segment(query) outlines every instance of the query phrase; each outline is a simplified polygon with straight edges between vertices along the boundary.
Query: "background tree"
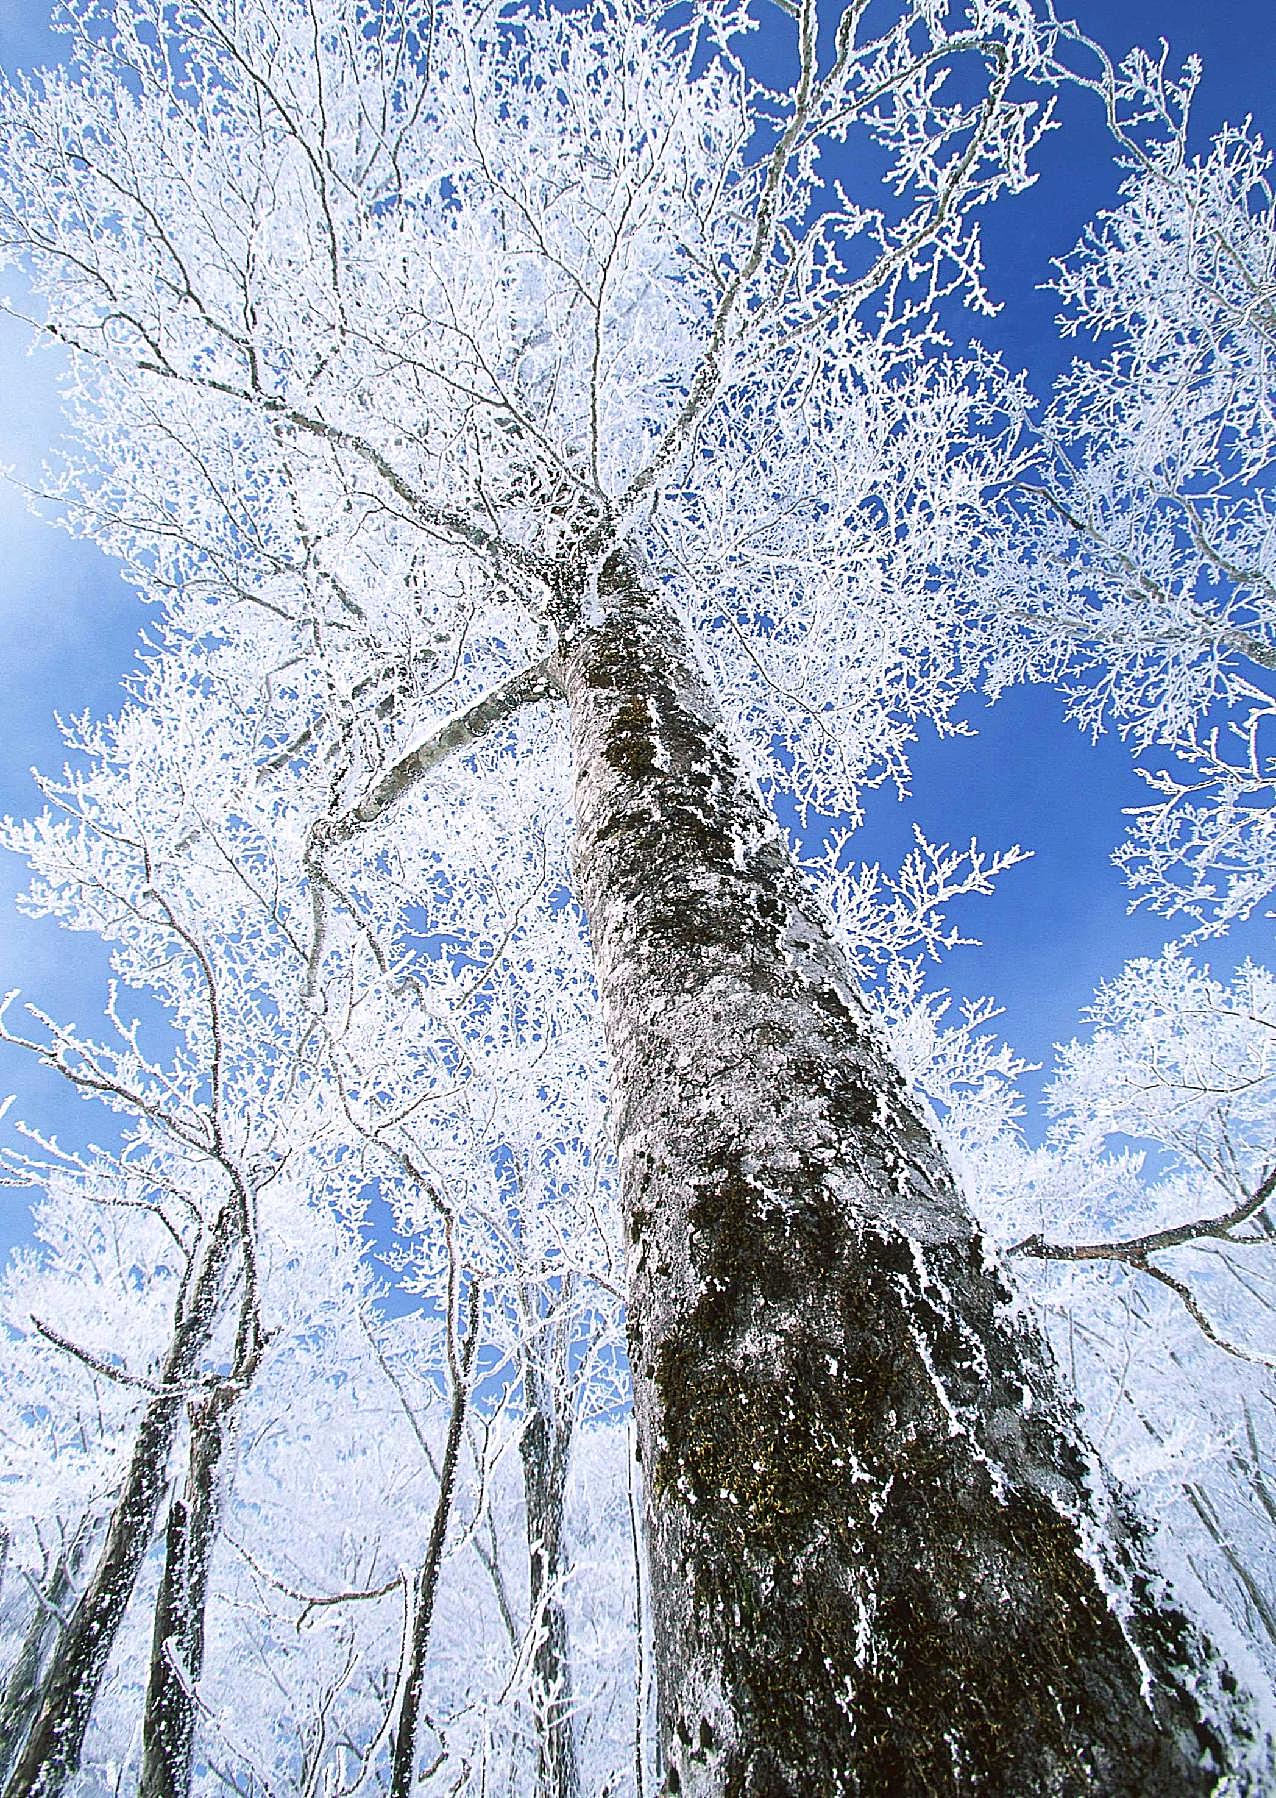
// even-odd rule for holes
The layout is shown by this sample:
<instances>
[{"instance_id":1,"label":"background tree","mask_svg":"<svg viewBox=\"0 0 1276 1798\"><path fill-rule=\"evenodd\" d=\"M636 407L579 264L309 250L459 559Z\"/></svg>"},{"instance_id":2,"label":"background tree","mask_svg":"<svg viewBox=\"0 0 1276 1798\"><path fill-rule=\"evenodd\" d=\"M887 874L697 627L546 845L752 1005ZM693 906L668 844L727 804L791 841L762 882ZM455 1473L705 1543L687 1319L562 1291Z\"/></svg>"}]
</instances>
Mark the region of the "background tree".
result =
<instances>
[{"instance_id":1,"label":"background tree","mask_svg":"<svg viewBox=\"0 0 1276 1798\"><path fill-rule=\"evenodd\" d=\"M108 726L72 732L78 766L45 790L58 809L10 834L36 871L28 904L113 943L116 976L143 1008L139 1022L113 987L104 1044L40 1018L48 1041L29 1041L81 1088L135 1117L120 1154L75 1159L51 1144L10 1158L14 1179L50 1183L48 1226L77 1243L98 1212L152 1233L141 1271L130 1258L97 1310L83 1292L83 1251L68 1273L69 1297L18 1320L37 1348L131 1400L124 1466L107 1470L106 1542L87 1581L70 1584L85 1547L40 1569L60 1608L36 1605L12 1668L14 1789L52 1791L141 1751L140 1790L187 1791L204 1772L239 1768L311 1789L396 1768L402 1781L420 1755L454 1782L467 1765L466 1730L444 1725L433 1700L449 1690L463 1715L479 1698L495 1712L474 1776L481 1782L496 1751L512 1769L576 1766L562 1588L570 1573L563 1507L574 1411L599 1378L588 1349L601 1317L579 1294L587 1264L608 1265L597 1070L584 1087L549 1038L587 964L575 915L544 893L543 865L514 903L492 885L450 944L412 979L388 983L374 932L363 929L342 1004L330 1018L301 1006L308 956L292 935L280 849L264 828L279 812L244 746L215 748L228 697L219 667L182 644L153 658L141 703ZM280 1765L267 1710L227 1731L208 1692L229 1678L243 1696L244 1660L225 1644L225 1605L241 1603L226 1549L260 1581L281 1565L278 1540L245 1531L235 1497L246 1478L263 1508L255 1451L264 1431L295 1432L327 1461L357 1419L335 1416L332 1388L363 1404L368 1384L397 1421L398 1470L388 1453L370 1486L342 1486L339 1515L352 1565L303 1553L275 1579L302 1619L410 1600L399 1643L341 1623L346 1659L285 1652L291 1624L268 1627L250 1654L278 1696L281 1663L296 1662L297 1730ZM374 1192L400 1227L406 1280L434 1315L407 1362L414 1399L373 1321L357 1226ZM251 1279L226 1234L227 1275L193 1311L178 1275L225 1222L217 1193L241 1169L253 1182ZM508 1654L474 1655L474 1580L447 1618L448 1568L459 1541L509 1628ZM510 1533L510 1482L502 1494L504 1555L491 1530L490 1463L539 1420L538 1447L515 1490L530 1525ZM157 1322L152 1365L117 1349L140 1270L174 1314ZM497 940L524 954L537 903L546 914L527 980L502 982L500 1015L480 1002ZM271 1502L294 1509L286 1540L313 1514L315 1464L304 1457ZM487 1687L524 1692L530 1727L512 1735ZM487 1388L480 1433L468 1441L463 1428L478 1368ZM9 1533L21 1540L23 1504L49 1504L49 1486L26 1478ZM83 1429L65 1399L40 1428ZM73 1482L58 1478L56 1512L79 1515ZM491 847L470 823L476 888ZM513 1414L508 1403L519 1367L535 1393ZM319 1422L306 1423L305 1377L319 1386ZM402 1464L419 1467L405 1519ZM178 1020L176 1053L164 1054L166 1013ZM428 1662L444 1615L443 1670ZM552 1077L555 1109L528 1094ZM470 1324L451 1336L463 1288ZM508 1608L531 1579L529 1614ZM449 903L439 901L432 936L449 925ZM387 1577L381 1557L395 1543L402 1558ZM164 1378L178 1343L184 1377ZM67 1632L42 1668L56 1623ZM311 909L294 876L294 906Z\"/></svg>"},{"instance_id":2,"label":"background tree","mask_svg":"<svg viewBox=\"0 0 1276 1798\"><path fill-rule=\"evenodd\" d=\"M1104 357L1077 357L1040 422L1042 456L1027 488L1034 527L1024 540L1021 512L1010 539L1026 546L997 609L1009 623L993 682L1029 671L1064 683L1074 717L1093 734L1112 725L1132 744L1155 798L1137 813L1119 857L1138 901L1206 938L1268 903L1276 875L1272 799L1276 586L1272 569L1271 486L1276 440L1271 401L1276 337L1276 220L1267 150L1251 121L1224 129L1202 153L1190 141L1191 102L1201 71L1195 60L1177 78L1161 58L1135 52L1118 70L1098 45L1073 33L1084 60L1074 73L1104 104L1125 173L1119 206L1103 215L1055 275L1067 334L1094 338Z\"/></svg>"},{"instance_id":3,"label":"background tree","mask_svg":"<svg viewBox=\"0 0 1276 1798\"><path fill-rule=\"evenodd\" d=\"M6 1672L1 1733L6 1776L31 1727L48 1667L63 1634L118 1484L140 1394L118 1379L117 1345L124 1335L142 1349L163 1342L176 1277L170 1240L154 1218L133 1205L113 1204L106 1171L62 1165L52 1178L50 1192L36 1212L36 1247L14 1260L5 1278L5 1467L5 1560Z\"/></svg>"}]
</instances>

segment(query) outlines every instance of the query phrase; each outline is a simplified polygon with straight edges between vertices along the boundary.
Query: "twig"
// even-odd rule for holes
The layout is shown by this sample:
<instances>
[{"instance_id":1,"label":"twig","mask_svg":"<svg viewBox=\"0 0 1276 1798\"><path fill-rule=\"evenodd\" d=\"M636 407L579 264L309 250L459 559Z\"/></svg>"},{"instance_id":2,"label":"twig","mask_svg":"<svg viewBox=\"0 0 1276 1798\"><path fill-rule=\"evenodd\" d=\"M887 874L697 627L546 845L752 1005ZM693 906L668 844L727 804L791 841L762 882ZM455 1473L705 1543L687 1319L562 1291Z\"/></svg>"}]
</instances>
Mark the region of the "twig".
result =
<instances>
[{"instance_id":1,"label":"twig","mask_svg":"<svg viewBox=\"0 0 1276 1798\"><path fill-rule=\"evenodd\" d=\"M408 1576L405 1569L401 1569L381 1585L374 1588L348 1590L332 1594L318 1594L308 1593L294 1587L271 1573L234 1537L226 1533L227 1542L267 1584L303 1607L296 1624L297 1632L301 1630L312 1610L348 1603L374 1601L390 1594L396 1587L405 1584Z\"/></svg>"}]
</instances>

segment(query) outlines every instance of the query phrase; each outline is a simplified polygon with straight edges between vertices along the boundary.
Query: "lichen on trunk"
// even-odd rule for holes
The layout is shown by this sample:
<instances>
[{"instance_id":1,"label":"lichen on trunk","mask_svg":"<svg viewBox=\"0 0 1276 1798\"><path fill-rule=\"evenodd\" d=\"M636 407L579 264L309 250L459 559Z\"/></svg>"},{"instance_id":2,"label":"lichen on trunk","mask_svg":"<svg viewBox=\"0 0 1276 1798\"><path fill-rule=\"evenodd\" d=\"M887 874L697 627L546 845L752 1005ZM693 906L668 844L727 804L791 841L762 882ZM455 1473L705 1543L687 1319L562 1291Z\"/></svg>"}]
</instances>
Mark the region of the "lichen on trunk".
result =
<instances>
[{"instance_id":1,"label":"lichen on trunk","mask_svg":"<svg viewBox=\"0 0 1276 1798\"><path fill-rule=\"evenodd\" d=\"M1229 1675L1145 1571L1137 1525L1104 1483L1053 1368L907 1094L766 809L742 769L679 621L623 555L605 567L592 620L564 642L560 677L571 708L578 811L576 873L589 918L611 1064L630 1268L629 1331L645 1482L665 1792L707 1798L924 1793L1209 1793L1244 1731Z\"/></svg>"}]
</instances>

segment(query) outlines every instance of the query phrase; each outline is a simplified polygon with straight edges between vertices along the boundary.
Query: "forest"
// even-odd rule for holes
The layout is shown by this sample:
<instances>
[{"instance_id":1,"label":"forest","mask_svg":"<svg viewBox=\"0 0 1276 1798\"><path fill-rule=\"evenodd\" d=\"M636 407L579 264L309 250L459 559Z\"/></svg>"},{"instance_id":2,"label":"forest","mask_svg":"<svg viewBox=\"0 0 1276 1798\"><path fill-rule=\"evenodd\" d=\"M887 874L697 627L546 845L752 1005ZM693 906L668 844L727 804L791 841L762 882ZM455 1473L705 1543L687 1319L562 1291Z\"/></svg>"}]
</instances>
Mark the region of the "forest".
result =
<instances>
[{"instance_id":1,"label":"forest","mask_svg":"<svg viewBox=\"0 0 1276 1798\"><path fill-rule=\"evenodd\" d=\"M5 1798L563 1798L1260 1797L1276 1778L1276 976L1247 952L1276 895L1276 212L1269 151L1252 119L1202 133L1191 118L1202 69L1155 45L1119 58L1040 0L63 0L61 60L0 78L0 250L9 312L57 362L70 433L28 496L39 513L108 557L136 599L140 646L115 708L62 719L64 761L0 838L29 870L22 911L101 950L82 1026L25 987L0 1005L1 1043L86 1102L44 1117L21 1095L0 1108L0 1175L35 1221L0 1276L0 1788ZM998 997L954 999L948 969L970 915L1034 848L976 842L958 805L935 842L910 808L941 748L1026 689L1050 695L1074 731L1117 742L1142 798L1106 821L1117 866L1163 947L1110 968L1046 1075L1040 1128L1029 1060L1001 1038ZM1046 152L1069 135L1112 167L1112 202L1033 276L1058 316L1057 372L1021 371L1000 340L996 218L1027 206ZM912 843L893 867L864 847L878 793L902 800Z\"/></svg>"}]
</instances>

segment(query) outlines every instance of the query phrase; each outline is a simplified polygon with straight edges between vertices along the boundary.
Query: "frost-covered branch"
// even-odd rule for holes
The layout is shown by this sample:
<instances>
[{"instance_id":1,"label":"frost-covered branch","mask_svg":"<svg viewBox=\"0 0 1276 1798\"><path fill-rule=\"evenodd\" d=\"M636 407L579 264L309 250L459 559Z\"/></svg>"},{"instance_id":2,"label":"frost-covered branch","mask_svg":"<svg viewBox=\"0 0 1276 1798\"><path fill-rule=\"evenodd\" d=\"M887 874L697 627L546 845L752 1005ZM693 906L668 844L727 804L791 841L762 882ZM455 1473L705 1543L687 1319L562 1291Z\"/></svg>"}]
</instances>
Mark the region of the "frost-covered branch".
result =
<instances>
[{"instance_id":1,"label":"frost-covered branch","mask_svg":"<svg viewBox=\"0 0 1276 1798\"><path fill-rule=\"evenodd\" d=\"M1236 1241L1267 1242L1265 1237L1236 1238L1231 1235L1239 1226L1256 1217L1276 1192L1276 1170L1275 1166L1254 1191L1229 1211L1214 1217L1202 1218L1117 1241L1083 1244L1048 1242L1038 1233L1015 1244L1008 1252L1049 1260L1123 1260L1146 1270L1147 1258L1152 1254L1211 1237Z\"/></svg>"},{"instance_id":2,"label":"frost-covered branch","mask_svg":"<svg viewBox=\"0 0 1276 1798\"><path fill-rule=\"evenodd\" d=\"M559 690L549 658L518 673L434 732L427 740L400 758L390 770L381 776L350 811L316 828L316 842L324 848L342 845L381 820L397 801L452 755L466 749L492 729L505 722L526 705L556 696Z\"/></svg>"},{"instance_id":3,"label":"frost-covered branch","mask_svg":"<svg viewBox=\"0 0 1276 1798\"><path fill-rule=\"evenodd\" d=\"M1038 454L1011 502L1007 529L1016 546L993 572L991 598L1003 629L992 659L991 683L1045 676L1065 686L1076 721L1093 733L1113 727L1131 743L1158 800L1139 809L1118 859L1140 904L1189 924L1192 940L1218 934L1267 903L1276 887L1276 685L1276 568L1272 522L1276 457L1276 210L1269 152L1252 122L1226 127L1200 153L1193 147L1190 113L1200 68L1193 60L1177 78L1160 58L1136 51L1119 67L1073 26L1059 28L1055 79L1075 81L1099 97L1126 170L1119 205L1103 215L1056 271L1065 334L1093 336L1099 348L1074 360L1038 425Z\"/></svg>"}]
</instances>

